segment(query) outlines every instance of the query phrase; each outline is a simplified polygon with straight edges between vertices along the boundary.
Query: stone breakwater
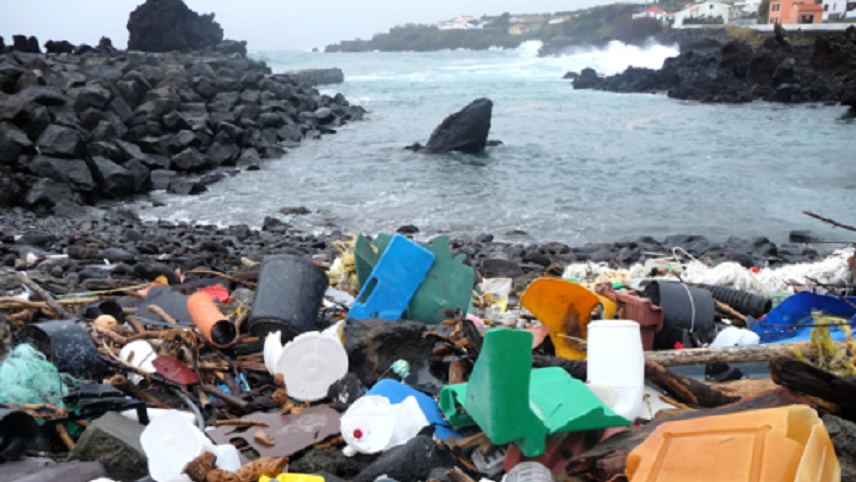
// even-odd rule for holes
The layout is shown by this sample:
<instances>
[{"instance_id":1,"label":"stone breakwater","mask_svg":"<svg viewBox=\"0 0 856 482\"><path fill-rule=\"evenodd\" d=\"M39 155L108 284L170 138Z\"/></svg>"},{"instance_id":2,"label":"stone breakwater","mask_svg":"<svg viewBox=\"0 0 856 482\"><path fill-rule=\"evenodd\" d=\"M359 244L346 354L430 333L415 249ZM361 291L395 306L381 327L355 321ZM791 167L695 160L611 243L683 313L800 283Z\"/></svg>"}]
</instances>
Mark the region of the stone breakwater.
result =
<instances>
[{"instance_id":1,"label":"stone breakwater","mask_svg":"<svg viewBox=\"0 0 856 482\"><path fill-rule=\"evenodd\" d=\"M790 40L780 25L773 36L767 38L759 45L753 46L741 40L731 40L718 48L686 51L675 57L667 59L660 70L630 67L622 73L601 79L593 69L585 69L573 84L576 89L596 89L615 92L636 93L668 92L668 96L677 99L719 103L743 103L758 100L787 103L821 102L841 104L856 108L856 27L850 27L844 32L823 34L813 39Z\"/></svg>"},{"instance_id":2,"label":"stone breakwater","mask_svg":"<svg viewBox=\"0 0 856 482\"><path fill-rule=\"evenodd\" d=\"M363 119L364 109L352 105L341 95L321 95L309 82L314 78L272 73L265 63L246 57L239 47L193 53L116 52L105 39L98 48L59 48L51 42L53 52L39 53L37 39L16 38L15 47L6 48L0 38L0 207L21 206L40 213L50 213L58 203L92 204L100 199L118 199L160 188L179 194L195 194L225 175L221 172L198 175L223 166L251 170L261 169L263 159L279 158L306 138L318 138L353 120Z\"/></svg>"},{"instance_id":3,"label":"stone breakwater","mask_svg":"<svg viewBox=\"0 0 856 482\"><path fill-rule=\"evenodd\" d=\"M135 213L116 209L106 210L90 207L66 208L59 216L41 217L20 207L0 212L0 289L13 289L19 285L14 276L14 270L26 270L58 291L113 289L138 284L142 280L153 280L162 275L175 280L174 270L205 269L231 273L244 264L243 258L257 262L271 254L291 254L332 261L339 254L333 242L350 239L348 234L337 231L321 235L312 235L295 229L281 220L269 216L260 231L244 225L225 227L167 222L141 222ZM766 238L745 239L731 238L724 242L715 242L703 236L675 235L659 240L649 237L611 243L591 243L575 248L559 242L528 244L494 242L491 235L485 234L472 238L452 237L450 244L453 256L466 254L465 264L474 267L484 278L507 277L514 279L516 288L522 290L527 282L549 273L558 276L568 264L579 262L607 262L616 267L624 267L673 254L673 247L682 247L676 254L686 261L688 255L714 263L733 260L747 267L777 266L818 259L822 254L810 244L816 240L809 232L795 232L791 233L790 243L775 244ZM414 232L413 227L401 227L400 232Z\"/></svg>"}]
</instances>

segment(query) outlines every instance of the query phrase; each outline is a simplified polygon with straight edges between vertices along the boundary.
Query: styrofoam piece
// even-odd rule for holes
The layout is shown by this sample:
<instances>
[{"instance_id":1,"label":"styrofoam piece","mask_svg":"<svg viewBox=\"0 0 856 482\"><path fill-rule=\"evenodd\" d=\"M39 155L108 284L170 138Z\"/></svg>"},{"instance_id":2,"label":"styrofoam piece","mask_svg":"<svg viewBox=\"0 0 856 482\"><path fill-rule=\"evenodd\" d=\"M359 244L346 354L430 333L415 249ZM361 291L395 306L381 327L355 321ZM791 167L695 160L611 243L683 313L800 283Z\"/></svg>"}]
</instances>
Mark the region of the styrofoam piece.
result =
<instances>
[{"instance_id":1,"label":"styrofoam piece","mask_svg":"<svg viewBox=\"0 0 856 482\"><path fill-rule=\"evenodd\" d=\"M140 437L140 442L148 460L149 473L156 482L169 482L181 474L186 464L190 462L204 451L210 452L216 456L216 464L218 468L229 471L235 471L242 467L236 446L229 444L216 446L195 426L176 411L168 411L155 419L146 427Z\"/></svg>"},{"instance_id":2,"label":"styrofoam piece","mask_svg":"<svg viewBox=\"0 0 856 482\"><path fill-rule=\"evenodd\" d=\"M639 416L642 403L642 391L644 384L644 357L639 324L633 321L623 320L600 320L588 324L587 355L588 381L593 384L611 386L615 392L616 401L612 411L632 421Z\"/></svg>"},{"instance_id":3,"label":"styrofoam piece","mask_svg":"<svg viewBox=\"0 0 856 482\"><path fill-rule=\"evenodd\" d=\"M341 430L348 447L344 450L345 455L351 456L357 453L374 454L405 443L417 435L429 423L421 409L415 397L407 397L403 402L394 405L386 398L382 396L364 396L356 401L345 413L341 419Z\"/></svg>"},{"instance_id":4,"label":"styrofoam piece","mask_svg":"<svg viewBox=\"0 0 856 482\"><path fill-rule=\"evenodd\" d=\"M150 343L144 340L137 340L127 344L120 350L119 357L130 364L143 370L149 373L155 373L156 370L152 362L157 356ZM132 383L136 384L140 382L143 377L137 374L130 374L128 378Z\"/></svg>"},{"instance_id":5,"label":"styrofoam piece","mask_svg":"<svg viewBox=\"0 0 856 482\"><path fill-rule=\"evenodd\" d=\"M195 424L196 422L196 417L192 412L155 408L147 408L147 413L150 421L151 421L167 413L172 412L180 414L190 423ZM132 420L139 422L136 408L120 412L121 415Z\"/></svg>"},{"instance_id":6,"label":"styrofoam piece","mask_svg":"<svg viewBox=\"0 0 856 482\"><path fill-rule=\"evenodd\" d=\"M271 375L276 375L276 364L283 349L283 346L281 342L281 331L270 333L266 336L263 351L263 359L265 367Z\"/></svg>"},{"instance_id":7,"label":"styrofoam piece","mask_svg":"<svg viewBox=\"0 0 856 482\"><path fill-rule=\"evenodd\" d=\"M324 335L318 332L307 332L296 337L283 348L276 362L275 373L282 373L289 396L301 401L315 401L325 398L331 385L345 376L348 371L348 356L341 342L334 337Z\"/></svg>"},{"instance_id":8,"label":"styrofoam piece","mask_svg":"<svg viewBox=\"0 0 856 482\"><path fill-rule=\"evenodd\" d=\"M738 346L745 346L758 345L760 342L760 336L756 333L750 330L734 327L729 327L718 333L710 348L726 348Z\"/></svg>"}]
</instances>

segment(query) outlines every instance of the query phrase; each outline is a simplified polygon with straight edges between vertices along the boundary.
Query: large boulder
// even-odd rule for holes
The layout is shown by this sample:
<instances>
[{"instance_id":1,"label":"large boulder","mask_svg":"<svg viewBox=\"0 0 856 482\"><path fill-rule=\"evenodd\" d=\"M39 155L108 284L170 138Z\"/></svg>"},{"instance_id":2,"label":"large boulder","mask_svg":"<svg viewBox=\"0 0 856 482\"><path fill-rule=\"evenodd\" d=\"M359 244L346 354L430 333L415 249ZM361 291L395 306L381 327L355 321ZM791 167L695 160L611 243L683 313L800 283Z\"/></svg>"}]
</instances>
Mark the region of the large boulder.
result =
<instances>
[{"instance_id":1,"label":"large boulder","mask_svg":"<svg viewBox=\"0 0 856 482\"><path fill-rule=\"evenodd\" d=\"M135 175L131 172L123 167L107 159L98 157L92 158L93 166L93 172L102 192L111 197L116 198L127 196L135 191Z\"/></svg>"},{"instance_id":2,"label":"large boulder","mask_svg":"<svg viewBox=\"0 0 856 482\"><path fill-rule=\"evenodd\" d=\"M50 125L44 131L38 139L37 146L42 154L51 156L64 157L73 157L78 153L81 143L81 135L75 130L70 128L57 125Z\"/></svg>"},{"instance_id":3,"label":"large boulder","mask_svg":"<svg viewBox=\"0 0 856 482\"><path fill-rule=\"evenodd\" d=\"M39 177L48 178L61 183L67 184L79 191L85 192L89 192L94 190L96 186L89 168L84 160L76 159L62 159L45 156L38 156L26 165L32 173Z\"/></svg>"},{"instance_id":4,"label":"large boulder","mask_svg":"<svg viewBox=\"0 0 856 482\"><path fill-rule=\"evenodd\" d=\"M581 72L573 81L572 84L574 89L599 89L603 81L603 80L593 68L584 68Z\"/></svg>"},{"instance_id":5,"label":"large boulder","mask_svg":"<svg viewBox=\"0 0 856 482\"><path fill-rule=\"evenodd\" d=\"M4 122L0 122L0 164L9 164L15 162L21 153L31 148L32 144L25 133L12 124Z\"/></svg>"},{"instance_id":6,"label":"large boulder","mask_svg":"<svg viewBox=\"0 0 856 482\"><path fill-rule=\"evenodd\" d=\"M69 460L92 461L98 461L102 463L109 476L118 482L132 482L148 475L147 458L140 442L140 437L145 427L116 413L111 412L92 422L81 437L70 454Z\"/></svg>"},{"instance_id":7,"label":"large boulder","mask_svg":"<svg viewBox=\"0 0 856 482\"><path fill-rule=\"evenodd\" d=\"M425 152L429 154L442 154L456 151L471 154L478 154L484 152L491 124L492 109L493 105L492 101L486 98L482 98L474 101L462 110L447 117L433 132L425 148Z\"/></svg>"},{"instance_id":8,"label":"large boulder","mask_svg":"<svg viewBox=\"0 0 856 482\"><path fill-rule=\"evenodd\" d=\"M215 46L223 40L223 31L219 24L214 21L214 14L200 15L193 11L181 0L148 0L131 13L127 26L129 33L128 49L150 52L161 52L199 50Z\"/></svg>"},{"instance_id":9,"label":"large boulder","mask_svg":"<svg viewBox=\"0 0 856 482\"><path fill-rule=\"evenodd\" d=\"M434 341L424 336L426 329L425 325L418 321L401 320L367 319L362 320L348 319L345 326L345 348L348 353L351 373L355 373L366 386L373 386L389 369L396 360L406 360L416 372L430 360Z\"/></svg>"}]
</instances>

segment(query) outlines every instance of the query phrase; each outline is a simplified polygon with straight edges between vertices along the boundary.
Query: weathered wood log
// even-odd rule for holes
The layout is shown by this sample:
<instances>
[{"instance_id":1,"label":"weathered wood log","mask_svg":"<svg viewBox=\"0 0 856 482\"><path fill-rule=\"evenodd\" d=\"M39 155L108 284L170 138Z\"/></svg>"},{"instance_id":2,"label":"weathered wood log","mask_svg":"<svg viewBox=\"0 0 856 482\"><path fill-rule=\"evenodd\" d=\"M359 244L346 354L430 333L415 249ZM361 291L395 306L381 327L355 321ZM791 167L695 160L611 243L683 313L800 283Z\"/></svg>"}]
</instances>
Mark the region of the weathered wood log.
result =
<instances>
[{"instance_id":1,"label":"weathered wood log","mask_svg":"<svg viewBox=\"0 0 856 482\"><path fill-rule=\"evenodd\" d=\"M798 404L805 404L813 408L817 408L809 398L783 387L780 387L762 395L723 407L690 411L684 411L679 415L654 421L643 427L622 432L612 436L600 443L592 449L574 458L565 469L569 475L596 482L607 482L626 471L626 460L629 453L648 438L661 424L675 421L730 414L745 411L772 408Z\"/></svg>"},{"instance_id":2,"label":"weathered wood log","mask_svg":"<svg viewBox=\"0 0 856 482\"><path fill-rule=\"evenodd\" d=\"M94 291L119 290L141 284L137 280L127 279L88 279L79 284L87 290Z\"/></svg>"},{"instance_id":3,"label":"weathered wood log","mask_svg":"<svg viewBox=\"0 0 856 482\"><path fill-rule=\"evenodd\" d=\"M58 315L62 318L66 319L70 319L70 314L62 305L57 302L55 298L42 288L34 281L27 277L24 273L18 272L16 274L16 278L43 299L44 302Z\"/></svg>"},{"instance_id":4,"label":"weathered wood log","mask_svg":"<svg viewBox=\"0 0 856 482\"><path fill-rule=\"evenodd\" d=\"M699 406L711 408L725 405L739 401L740 397L727 395L708 384L688 378L668 370L655 362L645 361L645 378L666 391L680 402L695 406Z\"/></svg>"},{"instance_id":5,"label":"weathered wood log","mask_svg":"<svg viewBox=\"0 0 856 482\"><path fill-rule=\"evenodd\" d=\"M665 367L696 364L707 364L716 362L727 363L769 361L779 356L791 356L793 348L808 356L813 356L817 354L817 350L809 341L801 342L776 344L729 348L708 348L673 350L653 351L644 352L646 361L653 361ZM835 342L836 348L845 349L845 342Z\"/></svg>"},{"instance_id":6,"label":"weathered wood log","mask_svg":"<svg viewBox=\"0 0 856 482\"><path fill-rule=\"evenodd\" d=\"M770 366L771 377L774 382L787 388L807 394L837 405L842 409L841 417L856 422L856 378L851 377L847 378L842 377L791 357L778 357L771 361Z\"/></svg>"}]
</instances>

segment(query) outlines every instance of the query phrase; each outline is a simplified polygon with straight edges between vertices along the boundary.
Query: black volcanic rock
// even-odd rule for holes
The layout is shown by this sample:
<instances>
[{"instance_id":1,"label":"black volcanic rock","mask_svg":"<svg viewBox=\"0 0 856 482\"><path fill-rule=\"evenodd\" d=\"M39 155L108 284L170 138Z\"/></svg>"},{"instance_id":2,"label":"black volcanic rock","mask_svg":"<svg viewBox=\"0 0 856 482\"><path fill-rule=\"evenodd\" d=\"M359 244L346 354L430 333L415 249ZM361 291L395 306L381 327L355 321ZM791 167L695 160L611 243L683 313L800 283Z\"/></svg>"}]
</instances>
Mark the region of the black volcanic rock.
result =
<instances>
[{"instance_id":1,"label":"black volcanic rock","mask_svg":"<svg viewBox=\"0 0 856 482\"><path fill-rule=\"evenodd\" d=\"M223 40L223 31L219 24L214 21L214 14L200 15L193 11L181 0L147 0L145 4L139 6L131 15L127 26L129 33L128 49L150 52L160 52L202 50L208 47L214 47Z\"/></svg>"},{"instance_id":2,"label":"black volcanic rock","mask_svg":"<svg viewBox=\"0 0 856 482\"><path fill-rule=\"evenodd\" d=\"M484 152L491 124L492 109L493 105L492 101L486 98L482 98L474 101L462 110L447 117L434 131L425 147L425 152L429 154L442 154L456 151L471 154L478 154Z\"/></svg>"}]
</instances>

